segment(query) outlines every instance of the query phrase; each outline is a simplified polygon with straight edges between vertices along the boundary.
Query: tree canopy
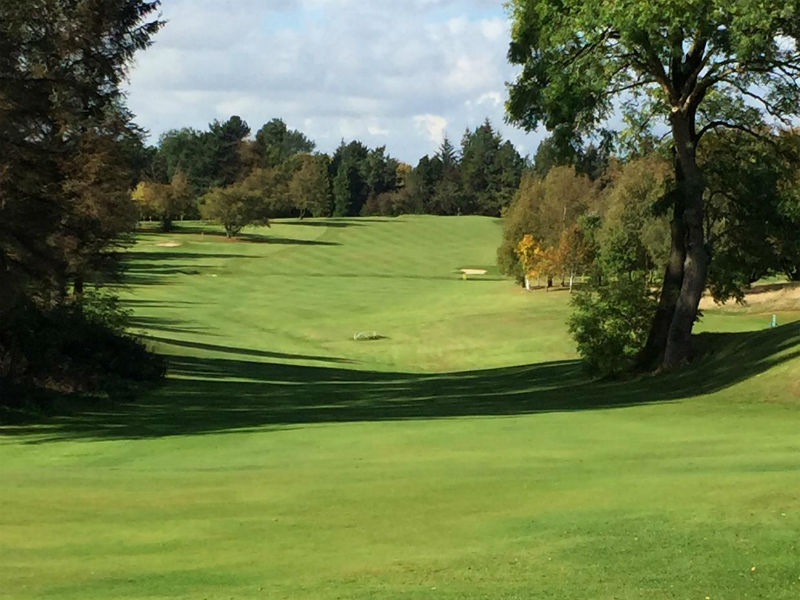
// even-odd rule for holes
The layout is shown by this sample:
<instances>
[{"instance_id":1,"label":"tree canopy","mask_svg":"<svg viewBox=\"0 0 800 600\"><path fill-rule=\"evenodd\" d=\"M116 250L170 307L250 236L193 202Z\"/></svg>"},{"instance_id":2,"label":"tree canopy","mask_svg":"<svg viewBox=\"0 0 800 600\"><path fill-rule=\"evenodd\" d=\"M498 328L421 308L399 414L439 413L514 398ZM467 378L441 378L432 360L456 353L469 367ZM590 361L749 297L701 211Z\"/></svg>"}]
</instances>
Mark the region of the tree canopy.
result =
<instances>
[{"instance_id":1,"label":"tree canopy","mask_svg":"<svg viewBox=\"0 0 800 600\"><path fill-rule=\"evenodd\" d=\"M656 0L648 3L638 0L592 3L575 0L512 0L509 6L513 20L509 59L523 68L510 87L507 109L512 120L530 130L540 126L576 137L600 130L619 102L638 115L643 128L659 120L670 128L675 162L675 192L670 196L673 213L671 249L658 308L641 363L657 363L667 370L677 367L689 360L691 332L708 274L710 256L703 226L706 188L703 173L696 156L704 134L723 127L756 134L778 124L785 125L800 112L800 54L797 41L800 33L800 4L797 0L781 3L709 0Z\"/></svg>"}]
</instances>

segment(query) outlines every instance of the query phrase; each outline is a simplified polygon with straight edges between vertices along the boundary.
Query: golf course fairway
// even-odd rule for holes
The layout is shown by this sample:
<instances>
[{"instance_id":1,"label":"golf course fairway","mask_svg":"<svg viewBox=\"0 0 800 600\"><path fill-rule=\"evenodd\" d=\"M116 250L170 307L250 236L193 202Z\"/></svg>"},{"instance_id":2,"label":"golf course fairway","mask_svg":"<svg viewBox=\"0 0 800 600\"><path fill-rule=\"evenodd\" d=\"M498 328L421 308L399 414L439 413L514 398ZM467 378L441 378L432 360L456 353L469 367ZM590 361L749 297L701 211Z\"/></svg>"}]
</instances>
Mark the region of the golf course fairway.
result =
<instances>
[{"instance_id":1,"label":"golf course fairway","mask_svg":"<svg viewBox=\"0 0 800 600\"><path fill-rule=\"evenodd\" d=\"M501 234L500 220L485 217L410 217L279 221L230 241L215 227L188 222L169 234L145 228L128 252L126 281L115 290L131 315L131 330L169 359L165 383L138 395L61 408L49 416L17 420L0 428L0 596L3 600L228 599L354 600L379 599L727 600L800 598L800 311L790 303L711 308L696 329L702 356L684 372L597 383L584 376L565 323L571 308L566 290L526 292L498 272L494 258ZM768 328L773 312L780 326Z\"/></svg>"}]
</instances>

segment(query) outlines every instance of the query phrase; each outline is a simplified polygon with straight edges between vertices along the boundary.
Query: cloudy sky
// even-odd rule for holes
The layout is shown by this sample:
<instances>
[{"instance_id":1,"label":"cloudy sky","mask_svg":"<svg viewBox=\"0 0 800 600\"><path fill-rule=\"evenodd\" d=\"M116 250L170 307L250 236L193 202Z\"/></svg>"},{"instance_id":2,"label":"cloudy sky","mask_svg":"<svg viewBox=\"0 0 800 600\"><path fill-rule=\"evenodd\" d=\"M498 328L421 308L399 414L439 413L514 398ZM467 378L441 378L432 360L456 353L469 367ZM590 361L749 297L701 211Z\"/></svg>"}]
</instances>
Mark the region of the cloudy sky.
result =
<instances>
[{"instance_id":1,"label":"cloudy sky","mask_svg":"<svg viewBox=\"0 0 800 600\"><path fill-rule=\"evenodd\" d=\"M162 0L162 17L168 21L151 48L139 55L128 85L129 105L155 142L161 132L184 125L204 129L210 121L238 114L255 130L273 117L279 117L317 142L318 150L331 152L341 140L359 139L370 146L386 145L391 155L413 164L424 154L434 152L446 132L457 144L466 126L475 127L487 117L525 154L534 152L541 135L525 133L502 122L506 81L513 79L515 70L505 62L510 26L501 0Z\"/></svg>"}]
</instances>

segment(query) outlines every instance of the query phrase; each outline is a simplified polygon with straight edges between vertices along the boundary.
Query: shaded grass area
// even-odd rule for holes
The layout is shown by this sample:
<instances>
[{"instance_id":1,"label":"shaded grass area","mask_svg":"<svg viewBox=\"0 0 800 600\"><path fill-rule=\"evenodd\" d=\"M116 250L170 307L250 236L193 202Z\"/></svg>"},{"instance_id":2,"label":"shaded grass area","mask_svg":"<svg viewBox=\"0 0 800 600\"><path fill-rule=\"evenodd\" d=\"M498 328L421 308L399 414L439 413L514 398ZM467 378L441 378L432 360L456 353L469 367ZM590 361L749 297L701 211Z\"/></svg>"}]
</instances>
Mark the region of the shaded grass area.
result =
<instances>
[{"instance_id":1,"label":"shaded grass area","mask_svg":"<svg viewBox=\"0 0 800 600\"><path fill-rule=\"evenodd\" d=\"M170 359L171 380L163 391L131 402L102 407L26 427L18 425L0 432L24 436L38 433L37 441L77 438L136 438L220 432L298 424L511 415L610 408L686 399L720 391L800 356L800 322L769 330L745 333L703 334L695 341L702 356L692 368L677 373L619 381L595 382L584 378L579 361L556 361L532 365L432 375L365 371L325 366L310 366L237 359L173 355ZM270 359L283 359L347 364L348 359L320 356L287 354L157 338L173 346Z\"/></svg>"}]
</instances>

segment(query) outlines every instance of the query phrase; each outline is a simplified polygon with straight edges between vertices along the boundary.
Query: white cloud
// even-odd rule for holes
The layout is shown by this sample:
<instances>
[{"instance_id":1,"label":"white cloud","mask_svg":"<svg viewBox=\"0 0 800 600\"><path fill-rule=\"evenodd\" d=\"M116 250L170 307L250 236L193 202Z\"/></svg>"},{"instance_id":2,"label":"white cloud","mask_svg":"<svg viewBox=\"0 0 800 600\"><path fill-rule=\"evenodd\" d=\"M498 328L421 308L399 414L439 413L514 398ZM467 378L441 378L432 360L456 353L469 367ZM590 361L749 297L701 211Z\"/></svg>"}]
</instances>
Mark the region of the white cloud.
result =
<instances>
[{"instance_id":1,"label":"white cloud","mask_svg":"<svg viewBox=\"0 0 800 600\"><path fill-rule=\"evenodd\" d=\"M129 104L141 123L156 137L165 130L186 125L204 129L211 120L238 113L255 130L275 116L317 141L319 150L332 151L341 139L358 139L370 145L387 145L388 152L411 163L436 149L448 125L458 131L479 125L487 116L516 144L535 147L535 142L503 122L504 84L515 76L506 59L509 25L500 2L485 0L407 0L399 10L397 2L386 0L187 0L163 0L162 9L169 23L156 37L154 45L139 56L129 84Z\"/></svg>"},{"instance_id":2,"label":"white cloud","mask_svg":"<svg viewBox=\"0 0 800 600\"><path fill-rule=\"evenodd\" d=\"M371 135L376 136L388 136L391 130L383 128L376 124L367 126L367 130Z\"/></svg>"},{"instance_id":3,"label":"white cloud","mask_svg":"<svg viewBox=\"0 0 800 600\"><path fill-rule=\"evenodd\" d=\"M413 119L418 131L420 131L432 142L438 146L443 140L448 125L448 121L444 116L429 114L415 115Z\"/></svg>"},{"instance_id":4,"label":"white cloud","mask_svg":"<svg viewBox=\"0 0 800 600\"><path fill-rule=\"evenodd\" d=\"M487 19L480 22L481 32L486 39L494 41L504 39L506 38L507 26L506 22L504 20L497 18Z\"/></svg>"}]
</instances>

